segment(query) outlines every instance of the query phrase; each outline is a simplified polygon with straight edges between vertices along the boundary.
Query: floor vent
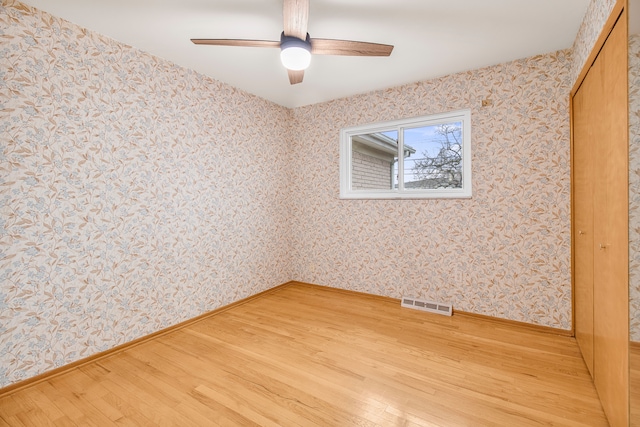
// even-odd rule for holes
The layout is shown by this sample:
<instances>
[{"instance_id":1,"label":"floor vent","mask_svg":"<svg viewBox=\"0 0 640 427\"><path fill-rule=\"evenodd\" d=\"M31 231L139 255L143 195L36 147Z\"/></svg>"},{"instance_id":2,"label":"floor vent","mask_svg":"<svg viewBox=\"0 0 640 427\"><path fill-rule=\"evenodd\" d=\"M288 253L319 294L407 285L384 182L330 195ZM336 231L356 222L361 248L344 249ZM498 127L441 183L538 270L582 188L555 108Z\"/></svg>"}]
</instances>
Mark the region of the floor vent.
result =
<instances>
[{"instance_id":1,"label":"floor vent","mask_svg":"<svg viewBox=\"0 0 640 427\"><path fill-rule=\"evenodd\" d=\"M448 316L452 316L452 305L448 304L439 303L407 297L403 297L401 301L401 305L402 307L415 309L429 312Z\"/></svg>"}]
</instances>

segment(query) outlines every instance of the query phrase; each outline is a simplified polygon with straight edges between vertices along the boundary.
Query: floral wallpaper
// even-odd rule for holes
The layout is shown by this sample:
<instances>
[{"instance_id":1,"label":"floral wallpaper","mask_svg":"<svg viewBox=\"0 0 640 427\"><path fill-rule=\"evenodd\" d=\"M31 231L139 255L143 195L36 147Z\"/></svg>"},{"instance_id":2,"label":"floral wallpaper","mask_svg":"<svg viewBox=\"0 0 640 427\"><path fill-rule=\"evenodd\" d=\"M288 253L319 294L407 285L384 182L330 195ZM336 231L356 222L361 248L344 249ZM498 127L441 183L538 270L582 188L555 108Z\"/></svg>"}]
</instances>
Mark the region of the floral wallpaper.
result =
<instances>
[{"instance_id":1,"label":"floral wallpaper","mask_svg":"<svg viewBox=\"0 0 640 427\"><path fill-rule=\"evenodd\" d=\"M0 386L4 386L137 338L288 281L297 280L393 297L408 295L453 303L455 309L566 329L571 323L568 93L613 1L593 0L575 45L575 56L568 50L320 104L289 110L12 0L2 0L0 11L0 299ZM464 108L472 108L474 198L462 200L339 200L338 133L342 127Z\"/></svg>"},{"instance_id":2,"label":"floral wallpaper","mask_svg":"<svg viewBox=\"0 0 640 427\"><path fill-rule=\"evenodd\" d=\"M288 225L289 211L286 190L288 160L289 110L11 0L0 6L0 314L0 387L148 334L290 280Z\"/></svg>"},{"instance_id":3,"label":"floral wallpaper","mask_svg":"<svg viewBox=\"0 0 640 427\"><path fill-rule=\"evenodd\" d=\"M582 23L580 27L575 41L572 48L573 59L571 66L570 77L572 84L576 81L602 30L613 8L618 0L591 0Z\"/></svg>"},{"instance_id":4,"label":"floral wallpaper","mask_svg":"<svg viewBox=\"0 0 640 427\"><path fill-rule=\"evenodd\" d=\"M629 219L629 237L630 245L629 249L630 271L629 281L630 285L630 332L632 341L640 342L640 34L632 34L629 40L629 123L630 131L629 140L630 144L629 151L629 165L630 169L629 180L629 200L630 204Z\"/></svg>"},{"instance_id":5,"label":"floral wallpaper","mask_svg":"<svg viewBox=\"0 0 640 427\"><path fill-rule=\"evenodd\" d=\"M292 196L293 267L296 280L398 298L404 295L453 303L454 309L565 329L571 329L570 225L570 146L568 96L572 82L568 73L572 58L567 50L509 63L296 109L293 113L296 136L293 146L295 162ZM455 110L471 108L472 140L473 198L456 200L339 200L339 130L344 127ZM482 100L490 100L493 105L482 107Z\"/></svg>"}]
</instances>

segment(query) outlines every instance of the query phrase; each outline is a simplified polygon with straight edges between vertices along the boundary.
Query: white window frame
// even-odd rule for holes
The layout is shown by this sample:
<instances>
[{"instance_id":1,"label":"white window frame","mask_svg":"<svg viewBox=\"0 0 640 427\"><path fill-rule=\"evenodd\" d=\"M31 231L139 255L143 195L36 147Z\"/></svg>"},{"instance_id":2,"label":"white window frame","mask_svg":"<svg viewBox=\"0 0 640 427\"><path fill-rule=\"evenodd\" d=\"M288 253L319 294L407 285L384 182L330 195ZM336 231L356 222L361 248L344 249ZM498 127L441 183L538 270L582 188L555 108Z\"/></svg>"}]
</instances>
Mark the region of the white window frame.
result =
<instances>
[{"instance_id":1,"label":"white window frame","mask_svg":"<svg viewBox=\"0 0 640 427\"><path fill-rule=\"evenodd\" d=\"M471 114L469 109L461 110L406 119L375 123L341 129L340 134L340 199L420 199L443 198L472 198L471 155ZM402 155L404 149L403 134L404 129L422 127L448 123L455 121L462 121L462 144L463 158L462 163L463 181L461 189L404 189L404 180L398 180L398 189L352 190L352 137L357 135L393 131L398 131L398 176L404 176L404 159Z\"/></svg>"}]
</instances>

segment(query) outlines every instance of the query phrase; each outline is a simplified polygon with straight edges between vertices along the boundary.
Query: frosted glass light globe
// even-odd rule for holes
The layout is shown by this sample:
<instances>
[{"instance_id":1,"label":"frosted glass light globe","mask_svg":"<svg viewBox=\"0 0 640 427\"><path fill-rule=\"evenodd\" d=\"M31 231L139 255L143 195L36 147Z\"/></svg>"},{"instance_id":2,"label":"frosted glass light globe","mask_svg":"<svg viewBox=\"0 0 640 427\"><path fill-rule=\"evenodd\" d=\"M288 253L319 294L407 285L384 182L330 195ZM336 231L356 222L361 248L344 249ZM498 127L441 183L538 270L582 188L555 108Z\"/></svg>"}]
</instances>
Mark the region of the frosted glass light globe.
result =
<instances>
[{"instance_id":1,"label":"frosted glass light globe","mask_svg":"<svg viewBox=\"0 0 640 427\"><path fill-rule=\"evenodd\" d=\"M306 49L302 47L294 46L285 48L281 50L281 61L285 68L296 71L304 70L309 67L311 60L311 53Z\"/></svg>"}]
</instances>

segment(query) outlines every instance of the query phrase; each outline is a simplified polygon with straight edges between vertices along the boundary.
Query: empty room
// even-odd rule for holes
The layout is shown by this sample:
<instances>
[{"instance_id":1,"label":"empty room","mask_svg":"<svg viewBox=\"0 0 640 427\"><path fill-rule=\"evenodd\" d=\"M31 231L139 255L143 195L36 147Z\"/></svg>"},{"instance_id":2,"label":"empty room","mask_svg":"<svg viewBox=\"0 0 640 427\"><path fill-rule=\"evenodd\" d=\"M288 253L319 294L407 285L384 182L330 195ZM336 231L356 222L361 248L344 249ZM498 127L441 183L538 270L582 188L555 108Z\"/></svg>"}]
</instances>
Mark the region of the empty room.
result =
<instances>
[{"instance_id":1,"label":"empty room","mask_svg":"<svg viewBox=\"0 0 640 427\"><path fill-rule=\"evenodd\" d=\"M640 0L400 0L396 1L262 0L157 1L1 0L0 15L0 426L212 426L640 426L640 54Z\"/></svg>"}]
</instances>

